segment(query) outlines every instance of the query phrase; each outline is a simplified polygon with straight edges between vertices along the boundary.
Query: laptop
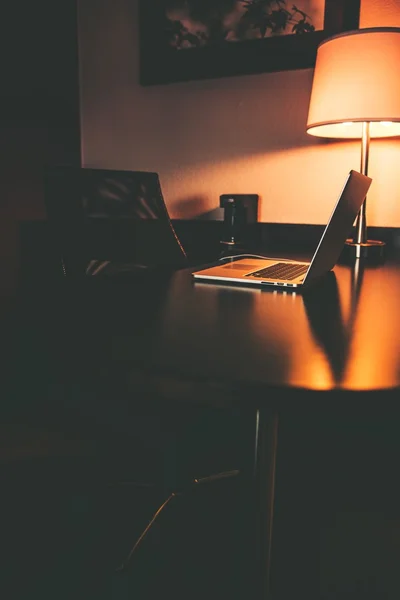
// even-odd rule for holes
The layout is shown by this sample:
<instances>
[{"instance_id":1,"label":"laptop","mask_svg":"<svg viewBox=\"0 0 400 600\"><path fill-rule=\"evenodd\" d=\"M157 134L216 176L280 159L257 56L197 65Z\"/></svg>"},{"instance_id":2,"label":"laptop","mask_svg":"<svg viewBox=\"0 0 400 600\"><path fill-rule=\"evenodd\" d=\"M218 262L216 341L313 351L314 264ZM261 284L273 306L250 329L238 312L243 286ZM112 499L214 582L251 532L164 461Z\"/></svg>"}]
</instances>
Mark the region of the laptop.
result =
<instances>
[{"instance_id":1,"label":"laptop","mask_svg":"<svg viewBox=\"0 0 400 600\"><path fill-rule=\"evenodd\" d=\"M232 282L264 287L297 288L310 284L331 270L337 262L351 228L369 189L372 179L352 169L348 175L338 200L323 233L313 256L311 262L295 261L288 258L258 258L244 257L237 260L200 270L192 273L193 279L201 281Z\"/></svg>"}]
</instances>

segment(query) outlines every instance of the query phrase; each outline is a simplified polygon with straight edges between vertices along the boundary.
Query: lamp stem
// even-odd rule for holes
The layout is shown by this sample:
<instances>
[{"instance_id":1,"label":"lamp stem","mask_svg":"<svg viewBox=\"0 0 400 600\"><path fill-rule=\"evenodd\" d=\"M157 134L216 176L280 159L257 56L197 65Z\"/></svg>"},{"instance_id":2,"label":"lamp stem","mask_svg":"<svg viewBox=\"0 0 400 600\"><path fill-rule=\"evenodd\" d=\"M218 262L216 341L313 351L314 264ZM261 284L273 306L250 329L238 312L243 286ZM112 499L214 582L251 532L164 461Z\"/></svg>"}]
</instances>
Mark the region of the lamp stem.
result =
<instances>
[{"instance_id":1,"label":"lamp stem","mask_svg":"<svg viewBox=\"0 0 400 600\"><path fill-rule=\"evenodd\" d=\"M350 257L354 259L366 258L380 261L384 255L385 244L384 241L368 239L366 215L366 197L357 215L354 237L346 240L344 257ZM361 165L360 170L363 175L368 175L369 148L370 144L370 122L363 122L362 125Z\"/></svg>"},{"instance_id":2,"label":"lamp stem","mask_svg":"<svg viewBox=\"0 0 400 600\"><path fill-rule=\"evenodd\" d=\"M362 134L361 157L361 165L360 170L363 175L368 175L369 150L370 140L370 122L362 122ZM358 214L355 233L353 241L357 244L367 243L366 205L366 197Z\"/></svg>"}]
</instances>

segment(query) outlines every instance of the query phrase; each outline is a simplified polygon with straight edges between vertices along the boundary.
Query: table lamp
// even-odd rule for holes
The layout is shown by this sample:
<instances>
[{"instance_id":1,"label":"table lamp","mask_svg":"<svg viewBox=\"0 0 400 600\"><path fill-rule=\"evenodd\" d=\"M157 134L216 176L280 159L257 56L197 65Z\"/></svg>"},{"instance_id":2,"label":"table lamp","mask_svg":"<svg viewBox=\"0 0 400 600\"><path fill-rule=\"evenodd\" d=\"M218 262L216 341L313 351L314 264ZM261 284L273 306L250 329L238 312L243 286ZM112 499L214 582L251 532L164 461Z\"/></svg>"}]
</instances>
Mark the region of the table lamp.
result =
<instances>
[{"instance_id":1,"label":"table lamp","mask_svg":"<svg viewBox=\"0 0 400 600\"><path fill-rule=\"evenodd\" d=\"M400 135L400 28L367 28L336 35L325 40L318 46L307 125L307 132L312 135L327 138L361 139L361 173L368 175L368 166L370 138L382 138ZM346 250L353 258L382 258L384 251L385 242L368 239L366 217L366 199L357 216L354 238L346 240Z\"/></svg>"}]
</instances>

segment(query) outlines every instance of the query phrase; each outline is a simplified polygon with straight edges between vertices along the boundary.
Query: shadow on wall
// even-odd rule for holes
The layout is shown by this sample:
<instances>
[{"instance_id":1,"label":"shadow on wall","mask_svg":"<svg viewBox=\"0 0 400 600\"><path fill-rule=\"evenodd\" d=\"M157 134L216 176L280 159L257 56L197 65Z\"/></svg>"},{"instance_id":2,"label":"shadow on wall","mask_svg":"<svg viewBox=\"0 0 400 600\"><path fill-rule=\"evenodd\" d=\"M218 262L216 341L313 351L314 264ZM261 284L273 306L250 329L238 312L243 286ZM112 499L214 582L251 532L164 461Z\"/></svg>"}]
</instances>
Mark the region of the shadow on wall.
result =
<instances>
[{"instance_id":1,"label":"shadow on wall","mask_svg":"<svg viewBox=\"0 0 400 600\"><path fill-rule=\"evenodd\" d=\"M181 220L189 219L204 220L223 220L223 211L221 208L217 207L211 210L206 210L207 205L208 203L206 197L202 196L194 196L190 197L177 199L174 203L174 210Z\"/></svg>"}]
</instances>

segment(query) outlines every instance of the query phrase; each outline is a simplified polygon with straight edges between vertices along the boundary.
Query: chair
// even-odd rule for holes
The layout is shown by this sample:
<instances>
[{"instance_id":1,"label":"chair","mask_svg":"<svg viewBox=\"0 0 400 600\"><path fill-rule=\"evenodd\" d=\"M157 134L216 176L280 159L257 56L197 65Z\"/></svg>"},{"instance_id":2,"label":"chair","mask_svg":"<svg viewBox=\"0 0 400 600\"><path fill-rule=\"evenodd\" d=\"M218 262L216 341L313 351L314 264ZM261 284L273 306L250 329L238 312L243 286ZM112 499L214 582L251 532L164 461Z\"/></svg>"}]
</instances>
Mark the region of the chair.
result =
<instances>
[{"instance_id":1,"label":"chair","mask_svg":"<svg viewBox=\"0 0 400 600\"><path fill-rule=\"evenodd\" d=\"M186 255L175 233L164 202L157 173L152 173L66 167L49 168L45 174L45 203L52 234L54 247L59 257L60 273L66 278L76 279L91 277L114 278L138 276L145 272L157 270L168 272L187 266ZM119 431L115 424L108 429L106 421L90 423L86 414L86 422L79 427L74 426L70 437L62 431L30 426L13 429L9 447L3 449L7 469L17 464L25 481L26 463L31 473L40 471L40 481L51 485L51 473L59 468L70 475L72 481L75 476L75 470L79 468L80 482L93 468L99 482L117 484L127 472L125 465L134 465L122 489L128 484L135 489L143 483L145 494L153 493L153 501L148 503L147 518L159 502L176 496L175 483L166 482L162 465L157 465L157 457L162 464L165 451L161 446L168 443L168 433L164 437L163 428L172 424L159 422L160 446L140 450L140 442L131 444L124 427ZM40 377L36 366L33 373L40 379L36 401L41 401L41 390L47 386L47 373L52 370L53 356L49 356ZM100 382L96 391L89 384L87 394L94 394L89 402L98 407L110 391ZM137 429L150 430L156 438L154 415L138 414ZM85 393L79 385L64 402L67 406L82 405L78 394ZM27 329L35 321L33 305L29 303L25 326L21 326L25 340ZM138 545L134 545L131 553L127 554L128 545L119 559L125 572ZM117 465L117 473L113 472L114 465L108 456L111 450L115 457L125 456L128 460ZM215 479L205 477L194 481L194 488ZM191 487L190 478L185 476L186 485L179 482L179 492ZM223 474L229 476L238 474L235 470ZM32 337L37 337L36 326ZM185 416L180 427L185 427ZM17 344L20 350L25 344ZM130 533L130 541L136 533Z\"/></svg>"},{"instance_id":2,"label":"chair","mask_svg":"<svg viewBox=\"0 0 400 600\"><path fill-rule=\"evenodd\" d=\"M162 194L158 174L149 172L67 167L54 167L46 170L44 183L46 212L54 233L54 239L65 276L119 276L151 269L177 269L187 265L186 254L173 228Z\"/></svg>"},{"instance_id":3,"label":"chair","mask_svg":"<svg viewBox=\"0 0 400 600\"><path fill-rule=\"evenodd\" d=\"M57 325L64 320L54 315L54 325L41 330L41 319L46 310L40 296L48 297L52 282L33 281L34 294L25 286L15 305L8 330L7 355L10 365L3 402L4 417L0 431L0 468L3 490L7 490L6 508L13 511L9 521L14 527L2 538L13 544L16 524L21 523L20 511L28 508L31 515L44 516L31 499L33 493L47 497L59 489L58 500L73 490L105 489L118 484L119 478L126 478L132 486L139 485L147 498L151 490L157 496L163 485L161 443L157 438L156 423L152 416L138 415L136 419L137 436L118 430L116 425L109 427L105 420L93 424L87 414L74 419L71 403L77 408L86 391L80 386L60 386L55 375L59 365L56 348L46 336L63 336L63 329ZM174 231L162 195L158 175L151 173L65 167L48 168L44 174L45 204L54 248L59 258L60 274L73 279L89 276L119 277L156 269L167 271L186 266L186 255ZM15 565L27 566L34 563L35 547L33 542L26 559L19 561L25 550L21 547L15 549L16 560L8 547L4 552L10 559L10 574ZM152 432L155 443L144 448L140 436L140 429ZM51 285L41 293L43 282ZM88 387L87 394L96 394ZM26 542L23 529L19 532ZM49 558L51 550L44 553ZM97 403L94 397L89 402Z\"/></svg>"}]
</instances>

